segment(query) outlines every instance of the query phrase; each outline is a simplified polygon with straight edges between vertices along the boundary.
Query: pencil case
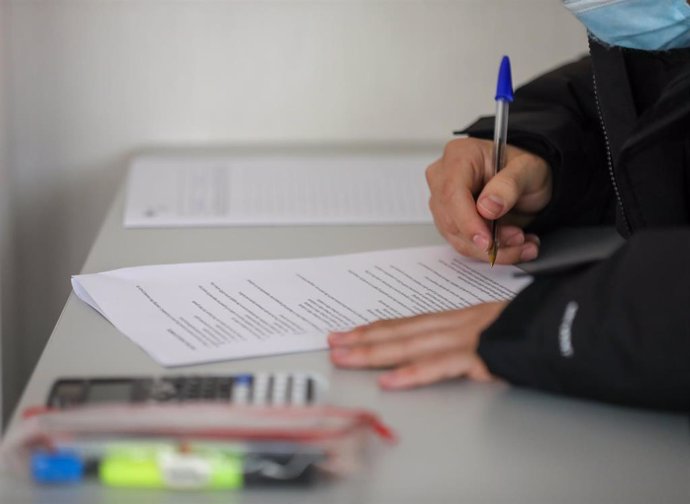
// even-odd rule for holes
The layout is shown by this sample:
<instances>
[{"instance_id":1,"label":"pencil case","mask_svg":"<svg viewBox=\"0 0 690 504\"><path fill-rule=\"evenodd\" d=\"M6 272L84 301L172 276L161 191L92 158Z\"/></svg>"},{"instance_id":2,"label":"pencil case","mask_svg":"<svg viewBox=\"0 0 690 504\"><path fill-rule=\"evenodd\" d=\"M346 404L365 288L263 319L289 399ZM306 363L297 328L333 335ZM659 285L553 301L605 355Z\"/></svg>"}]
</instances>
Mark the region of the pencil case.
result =
<instances>
[{"instance_id":1,"label":"pencil case","mask_svg":"<svg viewBox=\"0 0 690 504\"><path fill-rule=\"evenodd\" d=\"M320 478L344 477L359 470L371 452L367 448L378 438L389 443L395 442L396 435L373 414L365 410L329 406L293 407L249 407L200 402L196 403L163 404L90 405L63 410L46 409L29 413L4 445L2 460L13 472L29 477L39 484L72 484L93 480L109 486L181 489L238 489L256 486L291 485L310 485Z\"/></svg>"}]
</instances>

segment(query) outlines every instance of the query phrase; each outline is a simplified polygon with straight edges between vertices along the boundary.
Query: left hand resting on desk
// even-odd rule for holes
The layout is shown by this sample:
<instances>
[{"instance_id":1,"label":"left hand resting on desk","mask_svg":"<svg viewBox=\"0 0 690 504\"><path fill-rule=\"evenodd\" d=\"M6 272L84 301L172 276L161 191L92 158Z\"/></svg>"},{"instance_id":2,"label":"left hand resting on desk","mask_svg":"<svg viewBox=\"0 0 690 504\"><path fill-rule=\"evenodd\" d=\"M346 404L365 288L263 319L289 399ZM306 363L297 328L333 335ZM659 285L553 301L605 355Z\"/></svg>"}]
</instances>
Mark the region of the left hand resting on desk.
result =
<instances>
[{"instance_id":1,"label":"left hand resting on desk","mask_svg":"<svg viewBox=\"0 0 690 504\"><path fill-rule=\"evenodd\" d=\"M394 367L395 369L380 376L379 383L384 388L408 388L464 376L475 381L491 381L493 377L477 353L477 349L481 332L497 318L509 302L490 302L463 309L420 315L408 318L383 320L342 333L332 333L328 338L332 362L339 367L356 368L371 368Z\"/></svg>"}]
</instances>

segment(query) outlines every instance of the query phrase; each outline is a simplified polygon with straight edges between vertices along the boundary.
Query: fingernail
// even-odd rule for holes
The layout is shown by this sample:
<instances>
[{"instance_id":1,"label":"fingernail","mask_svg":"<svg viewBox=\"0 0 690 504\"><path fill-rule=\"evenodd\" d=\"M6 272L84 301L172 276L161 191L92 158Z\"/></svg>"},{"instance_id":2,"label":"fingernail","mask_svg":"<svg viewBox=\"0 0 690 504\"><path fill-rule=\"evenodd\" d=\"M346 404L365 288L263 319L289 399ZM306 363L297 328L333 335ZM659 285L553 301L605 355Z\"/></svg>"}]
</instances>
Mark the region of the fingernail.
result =
<instances>
[{"instance_id":1,"label":"fingernail","mask_svg":"<svg viewBox=\"0 0 690 504\"><path fill-rule=\"evenodd\" d=\"M525 236L525 241L533 243L537 245L537 247L541 244L541 240L540 239L537 235L533 234L529 234Z\"/></svg>"},{"instance_id":2,"label":"fingernail","mask_svg":"<svg viewBox=\"0 0 690 504\"><path fill-rule=\"evenodd\" d=\"M532 243L527 243L521 251L520 258L521 261L530 261L536 259L538 255L538 247Z\"/></svg>"},{"instance_id":3,"label":"fingernail","mask_svg":"<svg viewBox=\"0 0 690 504\"><path fill-rule=\"evenodd\" d=\"M477 234L473 236L472 240L475 245L476 246L480 249L484 251L489 247L489 242L488 238L482 235Z\"/></svg>"},{"instance_id":4,"label":"fingernail","mask_svg":"<svg viewBox=\"0 0 690 504\"><path fill-rule=\"evenodd\" d=\"M495 217L499 216L502 211L504 207L504 203L503 199L498 196L494 195L489 195L481 198L478 203L478 206L485 210L485 216L491 217Z\"/></svg>"}]
</instances>

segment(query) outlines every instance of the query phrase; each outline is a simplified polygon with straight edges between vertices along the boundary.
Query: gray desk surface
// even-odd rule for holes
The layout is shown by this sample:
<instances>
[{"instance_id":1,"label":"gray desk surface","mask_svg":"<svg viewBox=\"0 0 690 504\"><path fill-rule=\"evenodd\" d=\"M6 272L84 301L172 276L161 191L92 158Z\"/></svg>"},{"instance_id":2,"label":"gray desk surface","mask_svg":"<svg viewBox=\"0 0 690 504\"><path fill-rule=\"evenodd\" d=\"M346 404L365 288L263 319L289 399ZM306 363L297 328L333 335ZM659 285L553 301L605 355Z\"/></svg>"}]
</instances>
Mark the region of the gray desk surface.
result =
<instances>
[{"instance_id":1,"label":"gray desk surface","mask_svg":"<svg viewBox=\"0 0 690 504\"><path fill-rule=\"evenodd\" d=\"M500 384L484 385L455 381L406 392L380 392L375 383L376 372L345 371L331 368L325 351L227 362L183 368L189 372L229 372L272 369L306 369L321 372L331 380L331 398L334 403L373 409L399 433L402 442L393 447L377 447L369 469L351 478L320 485L310 490L249 491L241 493L195 492L189 493L104 489L94 484L62 488L39 488L4 473L0 474L0 503L132 503L136 502L255 503L469 503L680 503L689 501L690 440L687 417L637 410L547 395ZM442 243L431 225L126 230L122 228L123 196L121 191L108 215L82 271L93 272L135 265L195 261L309 256ZM51 382L60 375L85 375L160 374L166 372L93 310L71 295L22 397L18 410L44 401ZM9 428L13 429L17 421L16 411Z\"/></svg>"}]
</instances>

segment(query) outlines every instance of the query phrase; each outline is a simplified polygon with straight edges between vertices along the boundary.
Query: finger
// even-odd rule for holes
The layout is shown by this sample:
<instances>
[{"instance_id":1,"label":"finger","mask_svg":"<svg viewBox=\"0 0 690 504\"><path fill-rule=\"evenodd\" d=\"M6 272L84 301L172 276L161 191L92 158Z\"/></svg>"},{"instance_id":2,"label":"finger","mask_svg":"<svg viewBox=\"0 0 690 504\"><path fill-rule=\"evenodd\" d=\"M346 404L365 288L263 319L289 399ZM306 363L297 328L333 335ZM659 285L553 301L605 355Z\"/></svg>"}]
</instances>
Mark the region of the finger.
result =
<instances>
[{"instance_id":1,"label":"finger","mask_svg":"<svg viewBox=\"0 0 690 504\"><path fill-rule=\"evenodd\" d=\"M496 262L498 264L514 264L520 262L532 260L538 256L539 250L539 242L535 235L532 235L534 245L527 245L528 240L521 228L514 226L506 226L505 231L499 223L498 239L499 245L499 250ZM488 262L488 245L471 243L456 235L443 235L446 240L457 252L466 257L472 258L484 262Z\"/></svg>"},{"instance_id":2,"label":"finger","mask_svg":"<svg viewBox=\"0 0 690 504\"><path fill-rule=\"evenodd\" d=\"M406 318L384 320L380 320L367 325L357 327L351 331L331 333L328 337L328 341L331 346L343 346L369 344L416 336L440 331L457 326L464 317L461 310L451 310L449 311L418 315Z\"/></svg>"},{"instance_id":3,"label":"finger","mask_svg":"<svg viewBox=\"0 0 690 504\"><path fill-rule=\"evenodd\" d=\"M455 228L457 228L457 235L463 239L469 242L479 251L486 251L490 243L490 237L489 228L485 220L477 211L477 204L470 190L465 188L459 188L445 200L444 204Z\"/></svg>"},{"instance_id":4,"label":"finger","mask_svg":"<svg viewBox=\"0 0 690 504\"><path fill-rule=\"evenodd\" d=\"M489 247L489 240L481 233L473 236L475 241L473 242L463 236L455 223L439 206L430 200L429 207L434 218L434 223L445 240L461 255L482 261L487 261L487 251Z\"/></svg>"},{"instance_id":5,"label":"finger","mask_svg":"<svg viewBox=\"0 0 690 504\"><path fill-rule=\"evenodd\" d=\"M354 368L378 368L404 364L434 353L456 350L471 346L472 341L456 330L448 330L421 336L399 339L364 345L334 348L331 353L331 359L333 363L341 367Z\"/></svg>"},{"instance_id":6,"label":"finger","mask_svg":"<svg viewBox=\"0 0 690 504\"><path fill-rule=\"evenodd\" d=\"M537 247L539 247L541 242L539 237L535 234L529 234L525 235L525 241L528 242L534 243Z\"/></svg>"},{"instance_id":7,"label":"finger","mask_svg":"<svg viewBox=\"0 0 690 504\"><path fill-rule=\"evenodd\" d=\"M522 246L525 242L526 238L523 229L517 226L507 225L501 221L498 226L498 243L504 246L513 247Z\"/></svg>"},{"instance_id":8,"label":"finger","mask_svg":"<svg viewBox=\"0 0 690 504\"><path fill-rule=\"evenodd\" d=\"M532 212L540 210L549 191L548 165L540 161L536 161L534 156L528 155L517 155L508 162L505 167L487 182L477 199L477 208L480 215L488 219L495 219L504 215L520 202L520 211Z\"/></svg>"},{"instance_id":9,"label":"finger","mask_svg":"<svg viewBox=\"0 0 690 504\"><path fill-rule=\"evenodd\" d=\"M531 261L537 258L539 254L539 244L532 241L526 241L522 246L508 247L501 246L500 241L496 261L497 264L518 264L516 263Z\"/></svg>"},{"instance_id":10,"label":"finger","mask_svg":"<svg viewBox=\"0 0 690 504\"><path fill-rule=\"evenodd\" d=\"M379 377L379 384L385 389L402 389L426 385L437 382L465 376L477 381L490 381L492 377L482 360L472 351L459 351L450 353L439 353L384 374Z\"/></svg>"},{"instance_id":11,"label":"finger","mask_svg":"<svg viewBox=\"0 0 690 504\"><path fill-rule=\"evenodd\" d=\"M537 258L539 254L539 244L533 241L527 241L523 246L520 255L520 262L526 262L531 261Z\"/></svg>"},{"instance_id":12,"label":"finger","mask_svg":"<svg viewBox=\"0 0 690 504\"><path fill-rule=\"evenodd\" d=\"M444 237L449 244L459 253L464 256L486 262L487 258L487 251L488 247L481 243L479 245L470 242L458 235L449 235Z\"/></svg>"},{"instance_id":13,"label":"finger","mask_svg":"<svg viewBox=\"0 0 690 504\"><path fill-rule=\"evenodd\" d=\"M493 220L501 217L511 210L524 191L526 182L525 177L525 172L519 160L514 160L489 180L477 199L477 209L479 214L484 218Z\"/></svg>"},{"instance_id":14,"label":"finger","mask_svg":"<svg viewBox=\"0 0 690 504\"><path fill-rule=\"evenodd\" d=\"M451 236L456 236L477 247L486 250L489 243L489 233L487 224L477 211L476 203L470 190L464 187L459 186L452 188L444 189L444 193L432 193L429 205L436 227L447 240Z\"/></svg>"},{"instance_id":15,"label":"finger","mask_svg":"<svg viewBox=\"0 0 690 504\"><path fill-rule=\"evenodd\" d=\"M454 221L444 207L439 204L438 200L431 197L428 205L436 227L442 235L447 239L458 235L459 231Z\"/></svg>"},{"instance_id":16,"label":"finger","mask_svg":"<svg viewBox=\"0 0 690 504\"><path fill-rule=\"evenodd\" d=\"M535 259L539 256L540 240L537 235L531 234L525 235L523 230L519 227L515 226L499 224L498 233L498 242L499 246L496 264L513 264L530 261ZM482 259L486 260L487 255L483 254Z\"/></svg>"},{"instance_id":17,"label":"finger","mask_svg":"<svg viewBox=\"0 0 690 504\"><path fill-rule=\"evenodd\" d=\"M480 241L479 246L488 247L489 239L488 228L483 218L478 214L473 193L480 189L483 178L483 170L478 162L474 163L467 159L452 155L447 152L442 161L432 164L427 170L427 180L431 194L429 205L435 220L442 233L459 235L471 243L476 238L485 240L486 246Z\"/></svg>"},{"instance_id":18,"label":"finger","mask_svg":"<svg viewBox=\"0 0 690 504\"><path fill-rule=\"evenodd\" d=\"M479 304L468 308L415 317L416 321L423 319L433 319L445 328L432 332L426 332L424 326L417 326L420 331L400 340L384 339L380 341L352 346L339 346L332 349L331 358L334 363L346 367L372 367L395 364L444 349L457 349L471 347L476 347L479 335L498 316L508 303L506 300ZM379 325L395 327L406 325L405 319L394 321L388 321Z\"/></svg>"}]
</instances>

